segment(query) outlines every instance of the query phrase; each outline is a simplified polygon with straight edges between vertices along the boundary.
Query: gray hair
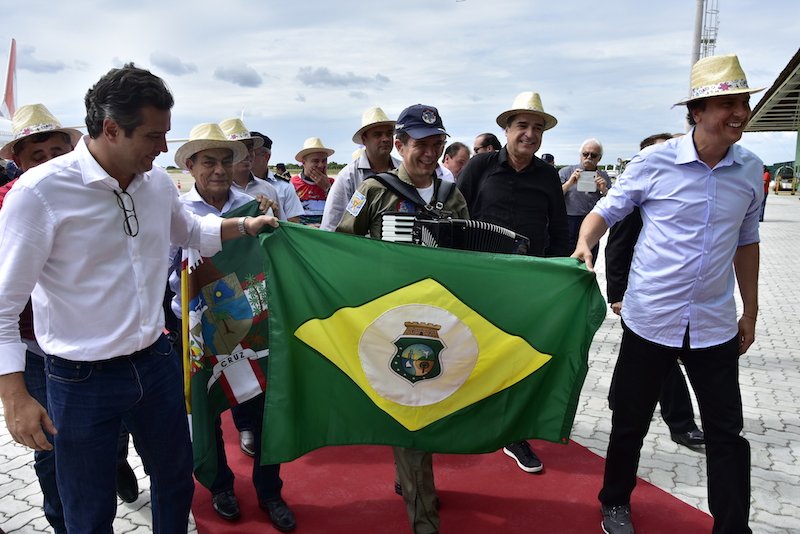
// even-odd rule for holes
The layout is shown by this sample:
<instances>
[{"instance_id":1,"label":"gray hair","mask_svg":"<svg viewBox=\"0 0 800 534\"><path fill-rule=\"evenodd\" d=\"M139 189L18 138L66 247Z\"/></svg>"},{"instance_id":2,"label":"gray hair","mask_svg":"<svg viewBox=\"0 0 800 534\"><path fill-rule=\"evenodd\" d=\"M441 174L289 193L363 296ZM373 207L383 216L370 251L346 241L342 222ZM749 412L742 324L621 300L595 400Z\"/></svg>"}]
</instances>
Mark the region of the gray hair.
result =
<instances>
[{"instance_id":1,"label":"gray hair","mask_svg":"<svg viewBox=\"0 0 800 534\"><path fill-rule=\"evenodd\" d=\"M603 146L601 142L595 138L589 138L584 141L580 146L579 151L579 155L583 155L582 154L584 147L588 144L593 144L599 147L600 155L602 156L604 152Z\"/></svg>"}]
</instances>

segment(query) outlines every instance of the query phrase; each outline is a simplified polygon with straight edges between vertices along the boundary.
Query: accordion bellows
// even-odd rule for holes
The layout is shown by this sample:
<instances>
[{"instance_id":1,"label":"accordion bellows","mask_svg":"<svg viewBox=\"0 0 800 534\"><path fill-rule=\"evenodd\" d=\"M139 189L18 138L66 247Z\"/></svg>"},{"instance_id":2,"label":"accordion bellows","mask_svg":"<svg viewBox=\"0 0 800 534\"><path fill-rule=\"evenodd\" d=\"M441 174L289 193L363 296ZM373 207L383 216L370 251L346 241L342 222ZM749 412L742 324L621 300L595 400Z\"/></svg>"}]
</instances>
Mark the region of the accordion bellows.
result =
<instances>
[{"instance_id":1,"label":"accordion bellows","mask_svg":"<svg viewBox=\"0 0 800 534\"><path fill-rule=\"evenodd\" d=\"M392 214L386 213L382 219L383 240L401 242L406 242L424 246L509 254L526 254L529 246L528 238L500 226L480 221L460 219L420 219L409 213Z\"/></svg>"}]
</instances>

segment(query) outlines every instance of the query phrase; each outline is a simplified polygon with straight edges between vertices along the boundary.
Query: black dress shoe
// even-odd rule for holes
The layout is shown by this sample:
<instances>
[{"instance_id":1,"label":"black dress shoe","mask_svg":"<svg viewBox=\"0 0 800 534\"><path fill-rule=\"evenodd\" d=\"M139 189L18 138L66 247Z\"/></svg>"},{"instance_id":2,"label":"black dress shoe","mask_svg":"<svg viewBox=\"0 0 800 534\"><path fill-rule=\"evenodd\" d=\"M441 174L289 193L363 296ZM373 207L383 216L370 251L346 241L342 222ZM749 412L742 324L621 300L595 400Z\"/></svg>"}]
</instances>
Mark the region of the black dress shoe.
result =
<instances>
[{"instance_id":1,"label":"black dress shoe","mask_svg":"<svg viewBox=\"0 0 800 534\"><path fill-rule=\"evenodd\" d=\"M293 513L283 499L279 497L280 498L264 501L260 501L258 506L268 513L270 521L277 530L285 532L291 531L296 528L296 521Z\"/></svg>"},{"instance_id":2,"label":"black dress shoe","mask_svg":"<svg viewBox=\"0 0 800 534\"><path fill-rule=\"evenodd\" d=\"M116 491L121 500L126 503L132 503L136 501L138 497L138 482L135 473L127 461L123 461L117 464L116 483Z\"/></svg>"},{"instance_id":3,"label":"black dress shoe","mask_svg":"<svg viewBox=\"0 0 800 534\"><path fill-rule=\"evenodd\" d=\"M240 509L238 501L232 489L212 495L212 504L215 511L224 519L231 521L238 519L240 516Z\"/></svg>"},{"instance_id":4,"label":"black dress shoe","mask_svg":"<svg viewBox=\"0 0 800 534\"><path fill-rule=\"evenodd\" d=\"M693 449L704 446L705 445L704 432L696 428L693 430L682 433L671 433L671 438L675 443Z\"/></svg>"},{"instance_id":5,"label":"black dress shoe","mask_svg":"<svg viewBox=\"0 0 800 534\"><path fill-rule=\"evenodd\" d=\"M253 431L246 430L240 432L240 448L244 454L250 457L255 457L255 437Z\"/></svg>"}]
</instances>

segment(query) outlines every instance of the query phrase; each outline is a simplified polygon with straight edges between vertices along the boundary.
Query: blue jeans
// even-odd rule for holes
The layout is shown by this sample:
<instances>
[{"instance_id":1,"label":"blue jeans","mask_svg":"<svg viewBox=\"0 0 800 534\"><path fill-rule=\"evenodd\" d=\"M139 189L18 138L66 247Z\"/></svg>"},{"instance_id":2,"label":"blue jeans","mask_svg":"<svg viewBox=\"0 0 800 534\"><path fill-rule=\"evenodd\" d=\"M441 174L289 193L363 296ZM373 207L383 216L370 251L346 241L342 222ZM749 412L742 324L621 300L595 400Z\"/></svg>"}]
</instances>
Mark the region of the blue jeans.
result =
<instances>
[{"instance_id":1,"label":"blue jeans","mask_svg":"<svg viewBox=\"0 0 800 534\"><path fill-rule=\"evenodd\" d=\"M41 489L43 497L43 507L46 519L56 534L63 534L67 532L64 520L64 513L56 482L56 468L55 449L48 451L34 451L34 467ZM47 408L47 391L44 364L44 358L27 350L26 355L26 365L24 375L25 384L31 396L44 407ZM45 432L48 439L52 444L54 438Z\"/></svg>"},{"instance_id":2,"label":"blue jeans","mask_svg":"<svg viewBox=\"0 0 800 534\"><path fill-rule=\"evenodd\" d=\"M97 362L75 362L48 355L46 362L49 413L58 431L55 437L57 477L68 532L84 534L110 534L116 510L116 472L120 428L124 424L134 437L140 455L151 480L151 497L153 533L170 534L186 532L194 487L192 475L192 454L182 390L180 361L167 337L161 336L151 347L130 355Z\"/></svg>"}]
</instances>

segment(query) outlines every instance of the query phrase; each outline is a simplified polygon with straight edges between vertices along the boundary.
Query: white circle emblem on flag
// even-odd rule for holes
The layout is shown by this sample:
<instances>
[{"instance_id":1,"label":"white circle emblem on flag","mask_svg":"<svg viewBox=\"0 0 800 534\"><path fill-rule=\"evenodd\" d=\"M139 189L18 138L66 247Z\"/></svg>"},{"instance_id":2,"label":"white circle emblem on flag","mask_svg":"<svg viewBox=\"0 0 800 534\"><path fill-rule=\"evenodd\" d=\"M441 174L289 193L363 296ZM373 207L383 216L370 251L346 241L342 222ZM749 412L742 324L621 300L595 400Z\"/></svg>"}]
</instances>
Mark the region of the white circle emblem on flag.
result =
<instances>
[{"instance_id":1,"label":"white circle emblem on flag","mask_svg":"<svg viewBox=\"0 0 800 534\"><path fill-rule=\"evenodd\" d=\"M381 397L405 406L426 406L442 401L459 389L470 375L476 364L478 355L478 344L469 327L453 314L442 308L420 304L409 304L390 309L374 320L364 331L359 342L359 358L369 384Z\"/></svg>"}]
</instances>

